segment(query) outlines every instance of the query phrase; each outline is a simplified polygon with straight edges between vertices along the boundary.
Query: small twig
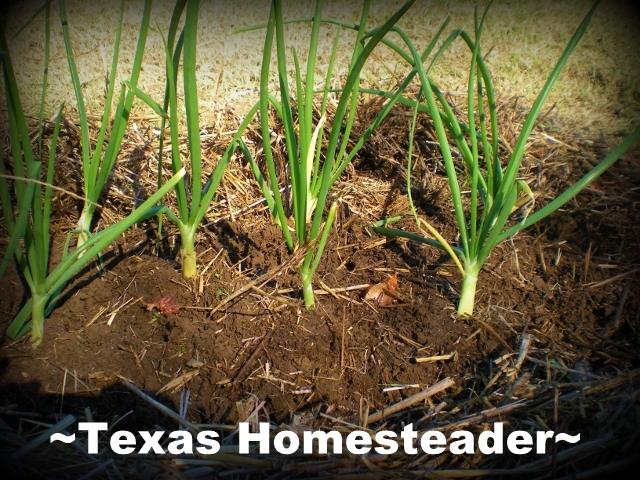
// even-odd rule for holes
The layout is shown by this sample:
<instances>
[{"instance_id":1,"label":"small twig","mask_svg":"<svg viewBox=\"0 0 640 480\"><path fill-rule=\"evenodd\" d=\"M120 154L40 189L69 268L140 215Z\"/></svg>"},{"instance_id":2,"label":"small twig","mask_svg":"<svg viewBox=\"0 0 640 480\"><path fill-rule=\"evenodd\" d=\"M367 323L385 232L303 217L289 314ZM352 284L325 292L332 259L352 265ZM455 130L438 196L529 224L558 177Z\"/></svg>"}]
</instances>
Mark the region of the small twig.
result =
<instances>
[{"instance_id":1,"label":"small twig","mask_svg":"<svg viewBox=\"0 0 640 480\"><path fill-rule=\"evenodd\" d=\"M285 269L294 264L304 256L306 249L301 248L291 257L289 261L270 270L265 274L248 283L243 287L227 296L223 301L211 310L209 316L211 316L218 311L229 302L235 299L254 287L260 287L269 281L275 276Z\"/></svg>"},{"instance_id":2,"label":"small twig","mask_svg":"<svg viewBox=\"0 0 640 480\"><path fill-rule=\"evenodd\" d=\"M344 371L345 361L345 334L346 312L346 306L343 306L342 325L341 348L341 376Z\"/></svg>"},{"instance_id":3,"label":"small twig","mask_svg":"<svg viewBox=\"0 0 640 480\"><path fill-rule=\"evenodd\" d=\"M418 363L433 362L450 360L454 356L456 352L454 352L447 354L443 355L439 355L427 357L415 357L410 360L413 362Z\"/></svg>"},{"instance_id":4,"label":"small twig","mask_svg":"<svg viewBox=\"0 0 640 480\"><path fill-rule=\"evenodd\" d=\"M525 333L522 337L519 354L513 372L510 374L516 377L528 353L533 335Z\"/></svg>"},{"instance_id":5,"label":"small twig","mask_svg":"<svg viewBox=\"0 0 640 480\"><path fill-rule=\"evenodd\" d=\"M586 283L587 277L588 272L590 264L592 249L592 244L590 241L587 252L585 256L585 260L583 276L583 283Z\"/></svg>"},{"instance_id":6,"label":"small twig","mask_svg":"<svg viewBox=\"0 0 640 480\"><path fill-rule=\"evenodd\" d=\"M199 370L193 370L182 375L172 380L166 384L155 393L158 395L167 391L174 393L179 389L183 388L187 382L199 374Z\"/></svg>"},{"instance_id":7,"label":"small twig","mask_svg":"<svg viewBox=\"0 0 640 480\"><path fill-rule=\"evenodd\" d=\"M85 328L91 326L105 311L109 308L105 306L106 307L101 307L99 310L85 326Z\"/></svg>"},{"instance_id":8,"label":"small twig","mask_svg":"<svg viewBox=\"0 0 640 480\"><path fill-rule=\"evenodd\" d=\"M544 256L544 253L541 245L539 245L538 251L540 263L544 274L546 275L548 273Z\"/></svg>"},{"instance_id":9,"label":"small twig","mask_svg":"<svg viewBox=\"0 0 640 480\"><path fill-rule=\"evenodd\" d=\"M320 412L319 416L327 419L335 423L338 423L349 427L356 430L364 430L370 432L374 432L371 429L351 423L348 422L343 420ZM371 423L371 417L369 417L369 423Z\"/></svg>"},{"instance_id":10,"label":"small twig","mask_svg":"<svg viewBox=\"0 0 640 480\"><path fill-rule=\"evenodd\" d=\"M186 428L191 432L196 434L201 430L198 426L193 424L179 415L175 412L152 398L139 389L137 387L127 380L123 380L123 384L134 393L164 414L168 416L176 422Z\"/></svg>"},{"instance_id":11,"label":"small twig","mask_svg":"<svg viewBox=\"0 0 640 480\"><path fill-rule=\"evenodd\" d=\"M614 329L618 329L620 319L628 294L632 280L630 277L627 281L618 303L618 306L614 317L613 324Z\"/></svg>"},{"instance_id":12,"label":"small twig","mask_svg":"<svg viewBox=\"0 0 640 480\"><path fill-rule=\"evenodd\" d=\"M479 423L486 422L491 418L508 414L517 411L530 405L530 402L523 400L519 400L510 404L485 410L479 413L465 417L452 424L441 427L435 428L435 430L464 429L471 425Z\"/></svg>"},{"instance_id":13,"label":"small twig","mask_svg":"<svg viewBox=\"0 0 640 480\"><path fill-rule=\"evenodd\" d=\"M240 382L242 378L253 363L257 357L264 348L276 329L274 326L272 329L266 333L260 343L252 353L245 363L238 371L232 380L232 384L236 384Z\"/></svg>"},{"instance_id":14,"label":"small twig","mask_svg":"<svg viewBox=\"0 0 640 480\"><path fill-rule=\"evenodd\" d=\"M381 325L381 327L391 334L399 338L409 345L419 350L425 348L424 346L420 344L401 334L390 327L386 325Z\"/></svg>"},{"instance_id":15,"label":"small twig","mask_svg":"<svg viewBox=\"0 0 640 480\"><path fill-rule=\"evenodd\" d=\"M621 345L611 340L597 332L589 328L585 328L586 331L594 335L600 339L604 342L616 348L616 349L631 355L637 356L638 354L632 350Z\"/></svg>"},{"instance_id":16,"label":"small twig","mask_svg":"<svg viewBox=\"0 0 640 480\"><path fill-rule=\"evenodd\" d=\"M244 207L232 213L236 216L242 215L246 213L261 204L265 203L266 200L263 196L262 198L245 207ZM204 225L205 229L220 222L227 219L231 219L231 215L227 214L227 215L219 218L215 220ZM285 187L280 188L281 193L284 191Z\"/></svg>"},{"instance_id":17,"label":"small twig","mask_svg":"<svg viewBox=\"0 0 640 480\"><path fill-rule=\"evenodd\" d=\"M50 441L51 435L58 433L64 430L76 421L76 418L72 415L68 415L62 420L36 437L30 442L21 448L12 455L13 458L19 458L30 452L42 444Z\"/></svg>"},{"instance_id":18,"label":"small twig","mask_svg":"<svg viewBox=\"0 0 640 480\"><path fill-rule=\"evenodd\" d=\"M133 305L139 302L144 297L140 297L134 300L133 297L121 305L113 311L111 312L109 320L108 320L106 325L111 326L114 320L116 315L120 310L128 308Z\"/></svg>"},{"instance_id":19,"label":"small twig","mask_svg":"<svg viewBox=\"0 0 640 480\"><path fill-rule=\"evenodd\" d=\"M585 348L593 351L605 353L607 355L614 357L626 359L631 360L639 360L640 356L611 350L586 344L581 342L571 341L573 340L567 340L567 343L571 344L578 347Z\"/></svg>"},{"instance_id":20,"label":"small twig","mask_svg":"<svg viewBox=\"0 0 640 480\"><path fill-rule=\"evenodd\" d=\"M66 383L68 374L68 370L69 369L65 368L63 379L60 407L60 415L62 412L64 401L64 396L66 388Z\"/></svg>"},{"instance_id":21,"label":"small twig","mask_svg":"<svg viewBox=\"0 0 640 480\"><path fill-rule=\"evenodd\" d=\"M139 356L137 354L133 349L132 347L126 347L122 345L119 345L118 348L123 351L130 353L134 356L135 361L138 368L142 368L142 367Z\"/></svg>"},{"instance_id":22,"label":"small twig","mask_svg":"<svg viewBox=\"0 0 640 480\"><path fill-rule=\"evenodd\" d=\"M361 284L359 285L350 286L346 287L328 288L328 290L322 289L314 289L314 295L325 295L341 293L360 290L364 290L370 287L372 284ZM287 289L280 289L273 292L276 294L282 294L291 293L297 290L293 288L289 288Z\"/></svg>"},{"instance_id":23,"label":"small twig","mask_svg":"<svg viewBox=\"0 0 640 480\"><path fill-rule=\"evenodd\" d=\"M318 281L318 282L323 290L331 295L338 300L340 299L336 292L335 292L321 280Z\"/></svg>"},{"instance_id":24,"label":"small twig","mask_svg":"<svg viewBox=\"0 0 640 480\"><path fill-rule=\"evenodd\" d=\"M593 374L589 372L584 372L570 368L566 368L549 363L527 355L526 358L527 360L537 364L546 366L559 371L571 373L578 375L586 376L592 378L596 380L603 380L600 376Z\"/></svg>"},{"instance_id":25,"label":"small twig","mask_svg":"<svg viewBox=\"0 0 640 480\"><path fill-rule=\"evenodd\" d=\"M455 381L450 378L445 378L434 385L395 404L381 410L369 416L368 421L369 424L374 423L395 413L405 409L423 401L428 398L454 385Z\"/></svg>"},{"instance_id":26,"label":"small twig","mask_svg":"<svg viewBox=\"0 0 640 480\"><path fill-rule=\"evenodd\" d=\"M486 328L503 347L510 353L514 353L514 351L511 347L492 327L482 320L475 317L470 317L472 318Z\"/></svg>"},{"instance_id":27,"label":"small twig","mask_svg":"<svg viewBox=\"0 0 640 480\"><path fill-rule=\"evenodd\" d=\"M515 264L515 268L519 278L522 281L526 280L525 279L520 270L518 255L517 253L518 251L514 244L513 239L514 238L510 238L510 242L513 252Z\"/></svg>"},{"instance_id":28,"label":"small twig","mask_svg":"<svg viewBox=\"0 0 640 480\"><path fill-rule=\"evenodd\" d=\"M407 385L399 385L382 388L382 392L398 391L410 388L419 388L421 384L409 384Z\"/></svg>"},{"instance_id":29,"label":"small twig","mask_svg":"<svg viewBox=\"0 0 640 480\"><path fill-rule=\"evenodd\" d=\"M0 174L0 178L1 177L11 180L28 182L32 183L59 191L77 200L90 204L99 209L102 209L102 205L98 204L86 198L69 191L63 188L34 179L30 178L8 175L4 174Z\"/></svg>"},{"instance_id":30,"label":"small twig","mask_svg":"<svg viewBox=\"0 0 640 480\"><path fill-rule=\"evenodd\" d=\"M631 270L617 275L599 282L584 284L590 288L598 288L604 286L608 284L625 278L638 272L640 272L640 268L636 268L638 269Z\"/></svg>"},{"instance_id":31,"label":"small twig","mask_svg":"<svg viewBox=\"0 0 640 480\"><path fill-rule=\"evenodd\" d=\"M271 299L283 304L291 307L296 306L294 303L288 301L283 297L274 295L269 293L254 285L252 285L251 288L254 292L260 295Z\"/></svg>"}]
</instances>

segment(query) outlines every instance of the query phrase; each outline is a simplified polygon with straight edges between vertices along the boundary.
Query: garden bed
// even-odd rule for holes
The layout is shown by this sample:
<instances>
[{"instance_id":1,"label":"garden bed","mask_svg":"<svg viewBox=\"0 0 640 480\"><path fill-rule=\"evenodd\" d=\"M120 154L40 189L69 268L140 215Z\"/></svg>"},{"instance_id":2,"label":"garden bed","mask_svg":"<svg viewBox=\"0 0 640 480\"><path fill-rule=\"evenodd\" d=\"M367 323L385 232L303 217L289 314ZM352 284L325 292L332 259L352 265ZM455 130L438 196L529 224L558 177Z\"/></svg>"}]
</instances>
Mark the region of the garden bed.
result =
<instances>
[{"instance_id":1,"label":"garden bed","mask_svg":"<svg viewBox=\"0 0 640 480\"><path fill-rule=\"evenodd\" d=\"M13 475L75 477L101 467L99 475L147 478L164 475L183 478L212 473L230 478L294 478L307 477L384 478L393 470L403 477L441 478L512 475L540 478L604 468L603 473L630 466L638 446L637 400L640 375L638 272L640 159L637 152L628 154L583 193L552 216L497 247L481 272L474 318L458 318L455 311L461 276L448 257L433 248L378 236L369 227L375 220L408 211L404 172L409 113L401 108L388 118L335 189L340 195L339 213L314 282L318 307L308 312L300 299L296 257L289 254L279 229L273 225L243 157L235 157L225 175L218 201L198 233L199 274L192 284L177 271L177 229L166 224L158 240L155 219L129 230L74 280L46 322L44 342L34 351L26 337L12 342L5 338L0 348L2 452ZM511 430L546 430L582 435L580 443L546 456L422 455L319 456L237 455L237 422L269 422L277 428L350 431L359 428L399 430L411 422L419 430L467 428L478 433L500 419ZM136 387L178 413L189 392L185 419L193 425L213 425L223 438L224 457L196 460L194 456L116 456L106 448L91 458L65 445L41 444L27 456L9 459L8 454L69 414L130 430L178 429L177 423L128 386ZM532 137L522 174L536 194L537 209L564 190L612 149L607 144L563 132L545 118ZM138 132L130 133L111 188L114 194L100 215L102 226L124 215L154 185L153 142L144 122ZM414 178L423 179L413 192L417 208L446 238L454 239L454 221L447 181L429 122L423 121ZM12 267L0 280L0 327L3 332L26 298L24 283ZM75 201L61 193L55 205L53 264L59 258L66 232L75 222ZM399 283L397 301L387 307L362 298L368 287L396 275ZM454 384L433 396L381 419L378 413L448 377ZM74 152L71 148L60 167L63 188L77 191ZM149 303L166 296L175 296L178 313L150 311ZM513 116L502 138L508 145L523 116L508 109L501 110ZM226 139L214 134L205 148L212 163ZM74 129L67 128L68 144L74 144ZM407 217L401 225L411 231L413 221Z\"/></svg>"}]
</instances>

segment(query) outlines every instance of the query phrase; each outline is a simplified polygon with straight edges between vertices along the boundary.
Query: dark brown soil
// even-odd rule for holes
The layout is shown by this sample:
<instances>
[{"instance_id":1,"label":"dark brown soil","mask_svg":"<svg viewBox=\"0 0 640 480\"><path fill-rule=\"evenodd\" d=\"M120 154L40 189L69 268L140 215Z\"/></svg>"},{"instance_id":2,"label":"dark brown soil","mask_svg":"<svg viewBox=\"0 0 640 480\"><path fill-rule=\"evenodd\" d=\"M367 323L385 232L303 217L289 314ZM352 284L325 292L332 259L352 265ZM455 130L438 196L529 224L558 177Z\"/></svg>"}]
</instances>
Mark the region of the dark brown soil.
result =
<instances>
[{"instance_id":1,"label":"dark brown soil","mask_svg":"<svg viewBox=\"0 0 640 480\"><path fill-rule=\"evenodd\" d=\"M367 399L374 411L400 399L400 393L382 394L382 387L397 384L416 384L413 391L446 376L459 377L499 347L495 340L481 335L470 341L463 340L473 332L472 326L453 317L453 295L447 279L434 273L427 277L410 271L403 255L415 263L421 260L398 244L369 250L361 248L374 240L363 234L363 222L356 223L329 242L326 266L318 275L329 288L383 282L388 274L399 270L400 292L409 302L384 308L363 304L360 290L348 295L353 301L318 294L316 311L306 311L294 292L287 305L251 291L212 316L207 311L188 308L213 306L252 278L234 275L227 267L240 255L245 259L235 267L263 273L287 259L279 228L267 226L254 237L246 224L225 224L215 228L218 240L211 240L210 260L222 248L223 252L212 266L214 275L201 295L184 281L173 262L140 251L106 258L108 269L99 277L95 267L77 282L83 287L72 289L47 321L45 342L33 352L26 340L3 346L3 357L8 360L2 379L2 394L7 402L24 405L35 401L34 411L42 412L59 402L66 374L64 409L71 408L74 402L101 410L92 397L70 399L69 393L97 392L126 378L149 393L158 391L173 378L195 371L186 365L190 359L205 363L185 386L191 391L191 421L235 424L238 420L235 403L255 395L268 403L266 409L275 421L288 423L296 413L328 406L340 417L352 415L360 408L361 397ZM142 301L120 311L108 326L109 314L121 302L141 297L144 302L174 294L182 308L178 314L160 314L148 311ZM3 291L20 293L3 297L1 310L15 313L22 298L19 282L14 273L3 278ZM296 270L277 277L262 290L268 292L298 285ZM442 354L457 351L457 360L440 364L410 362L411 357ZM260 341L262 337L273 329L269 341L242 378L236 376ZM86 326L102 307L109 307L103 316ZM499 324L496 328L508 339L512 334ZM282 383L264 378L266 369ZM168 396L177 408L178 393ZM13 316L6 314L3 328ZM445 275L453 269L443 268Z\"/></svg>"}]
</instances>

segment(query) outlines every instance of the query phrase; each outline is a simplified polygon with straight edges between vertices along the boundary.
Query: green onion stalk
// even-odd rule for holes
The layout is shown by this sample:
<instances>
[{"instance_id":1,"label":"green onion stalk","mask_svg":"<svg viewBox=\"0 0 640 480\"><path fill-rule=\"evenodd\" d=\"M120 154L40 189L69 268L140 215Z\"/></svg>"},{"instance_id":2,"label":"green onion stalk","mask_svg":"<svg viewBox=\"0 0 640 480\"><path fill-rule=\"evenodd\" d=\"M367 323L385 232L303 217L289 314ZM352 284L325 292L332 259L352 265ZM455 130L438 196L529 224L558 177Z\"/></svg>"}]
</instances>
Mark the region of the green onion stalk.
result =
<instances>
[{"instance_id":1,"label":"green onion stalk","mask_svg":"<svg viewBox=\"0 0 640 480\"><path fill-rule=\"evenodd\" d=\"M359 83L361 70L370 54L411 6L414 0L406 3L382 25L369 31L365 29L371 1L365 1L359 24L351 27L357 29L357 37L347 75L333 120L327 121L327 104L332 82L332 75L339 39L339 28L334 40L316 120L314 113L316 62L321 23L328 21L322 19L323 0L317 1L313 18L294 21L312 21L309 51L307 60L305 82L297 52L292 49L295 77L292 82L297 106L297 120L292 109L285 39L282 5L280 0L273 0L268 23L241 28L235 32L267 27L266 32L261 73L259 110L267 171L265 175L242 140L240 146L248 160L276 223L280 226L288 249L292 253L301 248L305 249L304 258L299 269L305 306L311 310L315 305L312 283L313 275L320 262L337 211L337 201L333 199L327 210L329 191L374 130L387 115L408 84L404 82L348 153L349 137L353 127L360 88ZM280 192L271 144L270 106L282 122L287 155L287 181L291 188L293 225L290 229L284 199ZM269 92L270 65L274 40L276 48L279 88L279 98Z\"/></svg>"},{"instance_id":2,"label":"green onion stalk","mask_svg":"<svg viewBox=\"0 0 640 480\"><path fill-rule=\"evenodd\" d=\"M576 183L540 210L525 216L520 222L507 226L511 216L519 207L535 198L530 189L518 176L527 141L545 101L566 62L586 30L599 2L596 2L577 29L539 94L526 119L509 159L503 164L499 158L497 108L492 83L481 53L481 35L489 6L479 21L476 10L474 27L475 41L464 31L457 32L472 52L467 92L468 126L459 121L443 95L417 60L418 54L408 38L403 37L413 54L422 86L421 93L426 99L426 104L404 99L403 103L415 106L410 139L416 126L416 112L420 110L428 112L433 121L449 182L460 239L459 245L450 245L426 220L415 218L424 236L386 227L400 217L385 219L375 224L375 231L381 234L406 238L442 249L451 255L461 272L463 279L457 313L462 316L473 315L478 277L483 266L494 248L503 241L554 212L597 178L630 148L640 137L640 128L636 129L625 141ZM454 141L464 161L465 170L459 174L453 162L447 131ZM464 205L460 185L466 181L470 183L470 196L467 210ZM423 226L436 238L428 238Z\"/></svg>"},{"instance_id":3,"label":"green onion stalk","mask_svg":"<svg viewBox=\"0 0 640 480\"><path fill-rule=\"evenodd\" d=\"M44 156L42 134L37 140L37 150L34 151L18 88L5 34L4 23L0 27L0 51L5 97L9 123L10 155L0 162L0 205L4 214L3 219L10 237L8 245L0 264L0 277L14 256L20 272L29 286L31 296L9 326L6 333L11 338L17 338L31 329L32 344L35 349L42 341L44 332L44 319L53 309L68 281L130 226L164 209L154 206L185 173L181 170L161 189L156 192L126 218L108 227L90 238L72 252L68 252L69 236L65 245L61 262L49 273L49 267L51 206L57 144L59 137L63 106L59 107L54 118L54 128L49 147L45 182L41 181L42 163L38 158ZM45 55L45 77L43 84L46 89L46 78L48 55ZM40 112L44 112L45 94L42 94ZM47 23L50 4L46 3L46 18ZM46 28L46 45L49 40L49 28ZM12 189L8 180L14 180ZM38 123L42 125L42 117Z\"/></svg>"},{"instance_id":4,"label":"green onion stalk","mask_svg":"<svg viewBox=\"0 0 640 480\"><path fill-rule=\"evenodd\" d=\"M108 80L107 93L95 147L91 154L89 125L80 78L77 69L70 36L65 0L59 0L61 25L70 74L75 94L80 124L83 177L85 201L77 225L77 248L81 247L91 235L91 225L93 217L116 161L124 136L134 98L134 93L122 88L116 105L115 114L112 119L111 112L114 96L124 9L124 0L120 0L117 31L114 41L114 48ZM135 55L128 83L133 86L137 85L142 65L151 12L152 0L145 0L144 8L140 26ZM111 131L107 142L107 135L109 127Z\"/></svg>"},{"instance_id":5,"label":"green onion stalk","mask_svg":"<svg viewBox=\"0 0 640 480\"><path fill-rule=\"evenodd\" d=\"M178 214L169 209L162 210L167 217L178 226L180 237L180 252L182 273L185 278L194 278L197 273L197 262L195 246L195 238L198 228L208 209L220 183L225 170L237 147L238 142L259 106L256 102L238 129L203 188L202 151L200 141L199 108L196 75L197 62L196 49L199 0L178 0L173 12L167 36L164 40L166 61L166 81L164 101L162 106L134 85L125 81L130 90L161 116L159 147L159 162L158 181L161 186L165 132L169 127L169 140L171 147L171 168L174 173L180 171L183 167L180 149L179 120L184 111L185 117L189 150L189 159L191 183L187 184L186 177L176 184L175 189ZM180 109L178 105L177 84L181 57L184 98L184 110ZM183 12L185 17L183 28L178 36L178 29Z\"/></svg>"}]
</instances>

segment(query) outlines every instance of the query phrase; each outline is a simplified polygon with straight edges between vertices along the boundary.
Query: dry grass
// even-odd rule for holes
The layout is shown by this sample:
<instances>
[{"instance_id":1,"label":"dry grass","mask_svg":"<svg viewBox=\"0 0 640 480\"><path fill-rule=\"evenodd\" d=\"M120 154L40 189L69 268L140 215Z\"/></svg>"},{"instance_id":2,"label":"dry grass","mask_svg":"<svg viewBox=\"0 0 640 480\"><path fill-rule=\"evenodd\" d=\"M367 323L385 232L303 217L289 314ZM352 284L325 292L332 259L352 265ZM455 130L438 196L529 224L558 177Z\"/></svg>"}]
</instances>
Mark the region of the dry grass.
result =
<instances>
[{"instance_id":1,"label":"dry grass","mask_svg":"<svg viewBox=\"0 0 640 480\"><path fill-rule=\"evenodd\" d=\"M589 128L589 136L626 132L640 121L640 29L640 10L629 2L607 1L601 5L581 43L574 53L548 101L549 107L553 105L564 128L576 129ZM590 1L578 0L549 1L540 2L495 2L484 33L484 52L498 92L507 97L520 96L525 104L531 104L577 25L589 8ZM199 68L198 76L203 122L211 124L229 104L240 113L256 99L264 31L256 31L233 35L232 28L264 22L268 14L268 1L236 2L204 2L200 19ZM110 63L111 47L115 32L115 5L110 3L71 1L69 7L69 22L81 79L85 84L89 111L99 115L103 96L105 72ZM448 15L452 17L449 29L460 27L471 30L474 4L461 1L434 4L419 0L400 24L419 47L424 47ZM34 112L38 100L42 66L43 23L40 17L16 38L10 41L19 81L30 100L28 107ZM75 105L57 14L56 2L52 6L52 46L49 109L62 100ZM164 54L160 35L154 27L150 32L140 86L159 100L164 92ZM433 76L446 89L463 89L469 60L468 50L459 41L441 60ZM381 49L363 74L364 81L376 86L385 85L407 70L397 64L397 56L388 49ZM126 66L131 64L143 1L127 2L122 43L120 80L126 78ZM353 2L333 1L326 5L325 16L351 22L357 22L359 5ZM14 5L10 16L9 33L16 32L40 4L40 0L33 0ZM289 45L295 46L303 60L308 47L308 25L288 25L287 30ZM167 0L154 3L152 27L168 25L173 2ZM400 2L375 1L371 13L371 25L382 22ZM289 17L310 16L313 11L313 2L289 2L285 9ZM319 72L326 66L334 29L328 26L321 37L320 51L327 51L327 58L320 57ZM353 36L345 31L338 66L344 69L350 56Z\"/></svg>"}]
</instances>

